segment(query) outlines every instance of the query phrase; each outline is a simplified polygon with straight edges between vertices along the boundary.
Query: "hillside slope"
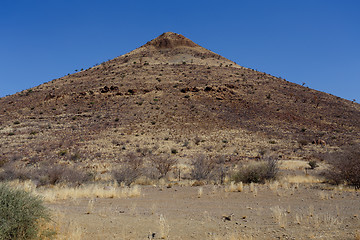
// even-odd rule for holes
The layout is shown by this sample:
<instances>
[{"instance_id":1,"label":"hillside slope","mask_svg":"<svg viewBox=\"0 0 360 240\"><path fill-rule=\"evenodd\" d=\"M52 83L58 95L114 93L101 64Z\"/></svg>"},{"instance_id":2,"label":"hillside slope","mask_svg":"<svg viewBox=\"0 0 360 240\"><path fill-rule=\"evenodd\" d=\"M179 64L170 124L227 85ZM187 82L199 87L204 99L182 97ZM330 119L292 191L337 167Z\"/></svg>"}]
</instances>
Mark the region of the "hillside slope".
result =
<instances>
[{"instance_id":1,"label":"hillside slope","mask_svg":"<svg viewBox=\"0 0 360 240\"><path fill-rule=\"evenodd\" d=\"M264 151L272 151L284 159L311 158L317 153L360 141L360 105L332 95L310 89L267 74L242 67L223 57L205 49L179 34L165 33L131 52L91 68L45 83L41 85L0 99L0 130L1 162L14 161L26 164L41 161L77 161L89 166L94 162L111 162L131 152L146 154L173 153L176 157L186 159L197 153L206 153L210 155L221 154L234 161L256 158ZM312 144L314 139L327 146Z\"/></svg>"}]
</instances>

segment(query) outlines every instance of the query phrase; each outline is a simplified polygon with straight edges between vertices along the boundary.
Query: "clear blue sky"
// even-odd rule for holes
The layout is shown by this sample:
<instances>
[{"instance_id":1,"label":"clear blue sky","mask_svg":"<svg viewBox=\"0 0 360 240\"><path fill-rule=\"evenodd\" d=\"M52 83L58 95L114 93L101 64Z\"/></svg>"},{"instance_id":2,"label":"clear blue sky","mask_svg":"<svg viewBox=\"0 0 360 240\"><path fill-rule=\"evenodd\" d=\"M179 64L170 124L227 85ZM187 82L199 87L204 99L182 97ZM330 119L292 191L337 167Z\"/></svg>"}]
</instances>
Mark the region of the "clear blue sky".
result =
<instances>
[{"instance_id":1,"label":"clear blue sky","mask_svg":"<svg viewBox=\"0 0 360 240\"><path fill-rule=\"evenodd\" d=\"M31 0L1 0L0 5L0 97L32 87L73 72L77 69L86 68L126 53L142 45L164 32L170 31L182 34L200 45L244 66L285 78L290 81L333 94L349 100L355 99L360 103L360 0L309 0L293 1L287 0L239 1L184 0L180 1L162 0L145 1L77 0Z\"/></svg>"}]
</instances>

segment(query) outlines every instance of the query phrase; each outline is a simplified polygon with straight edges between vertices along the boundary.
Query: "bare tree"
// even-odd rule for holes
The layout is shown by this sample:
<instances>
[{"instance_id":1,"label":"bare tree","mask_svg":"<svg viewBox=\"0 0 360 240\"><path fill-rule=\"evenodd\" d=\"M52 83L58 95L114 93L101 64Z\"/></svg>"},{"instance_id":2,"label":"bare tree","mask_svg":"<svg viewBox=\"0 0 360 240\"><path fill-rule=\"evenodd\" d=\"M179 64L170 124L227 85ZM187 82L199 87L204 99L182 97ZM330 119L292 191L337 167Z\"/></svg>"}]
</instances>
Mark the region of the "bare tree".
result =
<instances>
[{"instance_id":1,"label":"bare tree","mask_svg":"<svg viewBox=\"0 0 360 240\"><path fill-rule=\"evenodd\" d=\"M134 182L137 178L141 176L142 172L142 166L144 161L143 157L140 157L133 153L129 153L121 163L121 167L117 170L113 170L113 175L117 182L120 183L124 182L127 186Z\"/></svg>"},{"instance_id":2,"label":"bare tree","mask_svg":"<svg viewBox=\"0 0 360 240\"><path fill-rule=\"evenodd\" d=\"M202 154L197 156L192 160L192 163L191 163L193 167L191 171L191 176L193 179L200 180L209 179L216 165L215 161L212 161L214 160Z\"/></svg>"},{"instance_id":3,"label":"bare tree","mask_svg":"<svg viewBox=\"0 0 360 240\"><path fill-rule=\"evenodd\" d=\"M158 170L159 174L158 179L162 178L166 176L168 172L172 169L175 164L177 164L177 160L173 158L169 157L169 155L159 155L155 156L152 156L150 159L151 162L154 167Z\"/></svg>"}]
</instances>

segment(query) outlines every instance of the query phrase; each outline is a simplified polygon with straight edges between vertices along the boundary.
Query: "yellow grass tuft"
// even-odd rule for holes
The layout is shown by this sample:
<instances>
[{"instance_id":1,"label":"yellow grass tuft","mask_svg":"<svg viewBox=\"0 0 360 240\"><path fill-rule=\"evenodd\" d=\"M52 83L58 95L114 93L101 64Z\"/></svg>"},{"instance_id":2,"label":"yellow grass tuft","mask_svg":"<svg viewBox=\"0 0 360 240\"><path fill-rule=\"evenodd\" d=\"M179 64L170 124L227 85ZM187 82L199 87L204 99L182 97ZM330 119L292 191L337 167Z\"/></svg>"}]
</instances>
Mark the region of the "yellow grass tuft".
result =
<instances>
[{"instance_id":1,"label":"yellow grass tuft","mask_svg":"<svg viewBox=\"0 0 360 240\"><path fill-rule=\"evenodd\" d=\"M270 209L272 212L273 216L278 223L281 228L285 228L287 225L287 217L286 210L282 208L279 206L274 206L276 207L271 207Z\"/></svg>"},{"instance_id":2,"label":"yellow grass tuft","mask_svg":"<svg viewBox=\"0 0 360 240\"><path fill-rule=\"evenodd\" d=\"M232 181L229 186L228 185L225 189L226 192L242 192L243 190L243 183L241 182L237 183L237 184L233 181Z\"/></svg>"},{"instance_id":3,"label":"yellow grass tuft","mask_svg":"<svg viewBox=\"0 0 360 240\"><path fill-rule=\"evenodd\" d=\"M241 182L240 181L237 185L237 190L238 192L242 192L243 190L243 183Z\"/></svg>"},{"instance_id":4,"label":"yellow grass tuft","mask_svg":"<svg viewBox=\"0 0 360 240\"><path fill-rule=\"evenodd\" d=\"M203 194L203 187L199 187L198 190L198 198L200 198Z\"/></svg>"},{"instance_id":5,"label":"yellow grass tuft","mask_svg":"<svg viewBox=\"0 0 360 240\"><path fill-rule=\"evenodd\" d=\"M169 225L166 222L166 221L165 217L161 214L159 220L159 227L160 237L161 239L165 239L168 238L170 229Z\"/></svg>"},{"instance_id":6,"label":"yellow grass tuft","mask_svg":"<svg viewBox=\"0 0 360 240\"><path fill-rule=\"evenodd\" d=\"M282 179L284 182L293 183L318 183L322 182L322 180L313 176L309 175L305 176L296 175L298 176L289 176L285 177Z\"/></svg>"},{"instance_id":7,"label":"yellow grass tuft","mask_svg":"<svg viewBox=\"0 0 360 240\"><path fill-rule=\"evenodd\" d=\"M249 186L249 188L250 192L254 192L255 188L254 184L252 181Z\"/></svg>"},{"instance_id":8,"label":"yellow grass tuft","mask_svg":"<svg viewBox=\"0 0 360 240\"><path fill-rule=\"evenodd\" d=\"M309 166L308 162L300 160L281 160L283 161L279 161L279 168L283 170L304 170L304 169L309 167Z\"/></svg>"}]
</instances>

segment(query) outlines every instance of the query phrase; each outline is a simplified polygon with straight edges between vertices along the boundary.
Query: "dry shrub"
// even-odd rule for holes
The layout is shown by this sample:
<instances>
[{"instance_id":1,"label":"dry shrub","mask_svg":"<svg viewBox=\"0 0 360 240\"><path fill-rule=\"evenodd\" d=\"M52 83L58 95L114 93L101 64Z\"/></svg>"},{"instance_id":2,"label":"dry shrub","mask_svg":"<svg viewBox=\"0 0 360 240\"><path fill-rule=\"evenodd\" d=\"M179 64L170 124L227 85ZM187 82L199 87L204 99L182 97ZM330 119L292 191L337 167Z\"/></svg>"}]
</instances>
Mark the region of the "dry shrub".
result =
<instances>
[{"instance_id":1,"label":"dry shrub","mask_svg":"<svg viewBox=\"0 0 360 240\"><path fill-rule=\"evenodd\" d=\"M32 172L31 174L31 178L32 180L36 180L38 181L40 185L54 185L60 183L67 183L73 185L79 185L86 182L90 181L93 177L92 175L88 173L84 173L78 170L72 169L65 165L57 165L49 166L49 165L41 168Z\"/></svg>"},{"instance_id":2,"label":"dry shrub","mask_svg":"<svg viewBox=\"0 0 360 240\"><path fill-rule=\"evenodd\" d=\"M335 184L346 184L352 186L356 189L360 189L360 150L359 145L353 145L355 146L346 147L342 152L338 152L330 154L328 154L325 158L330 165L330 168L324 173L330 183Z\"/></svg>"},{"instance_id":3,"label":"dry shrub","mask_svg":"<svg viewBox=\"0 0 360 240\"><path fill-rule=\"evenodd\" d=\"M54 185L60 183L65 183L73 185L79 185L89 181L93 178L92 174L86 173L80 171L69 167L65 165L61 165L47 162L40 165L39 167L31 169L19 169L12 163L7 164L3 167L3 171L0 175L0 180L10 181L15 179L24 180L31 180L37 183L38 186L49 185Z\"/></svg>"},{"instance_id":4,"label":"dry shrub","mask_svg":"<svg viewBox=\"0 0 360 240\"><path fill-rule=\"evenodd\" d=\"M265 183L266 180L271 180L276 179L278 172L278 160L272 157L267 157L267 158L261 161L252 163L246 166L239 169L232 177L233 181L237 182L236 183L240 182L247 183Z\"/></svg>"},{"instance_id":5,"label":"dry shrub","mask_svg":"<svg viewBox=\"0 0 360 240\"><path fill-rule=\"evenodd\" d=\"M202 154L200 154L193 159L191 163L193 168L192 167L191 174L190 172L192 178L196 180L201 180L210 179L212 176L214 168L215 170L216 165L215 161L212 159Z\"/></svg>"},{"instance_id":6,"label":"dry shrub","mask_svg":"<svg viewBox=\"0 0 360 240\"><path fill-rule=\"evenodd\" d=\"M9 181L17 179L22 180L24 180L29 179L27 171L23 170L17 169L14 163L12 162L8 162L4 164L2 173L1 171L0 174L0 181Z\"/></svg>"},{"instance_id":7,"label":"dry shrub","mask_svg":"<svg viewBox=\"0 0 360 240\"><path fill-rule=\"evenodd\" d=\"M121 163L122 165L118 170L114 170L112 173L115 180L119 183L123 183L128 186L132 183L143 174L142 173L143 158L138 156L133 153L129 153L125 158L123 162Z\"/></svg>"},{"instance_id":8,"label":"dry shrub","mask_svg":"<svg viewBox=\"0 0 360 240\"><path fill-rule=\"evenodd\" d=\"M158 179L165 177L170 170L172 169L175 164L177 164L177 160L173 158L171 158L167 155L160 155L156 156L152 156L150 159L152 165L157 169L158 173Z\"/></svg>"},{"instance_id":9,"label":"dry shrub","mask_svg":"<svg viewBox=\"0 0 360 240\"><path fill-rule=\"evenodd\" d=\"M226 177L228 172L228 168L226 165L226 160L225 156L221 155L217 155L219 156L216 156L214 160L213 160L215 163L216 164L213 171L214 174L213 174L216 179L220 180L220 184L224 184L225 180Z\"/></svg>"}]
</instances>

